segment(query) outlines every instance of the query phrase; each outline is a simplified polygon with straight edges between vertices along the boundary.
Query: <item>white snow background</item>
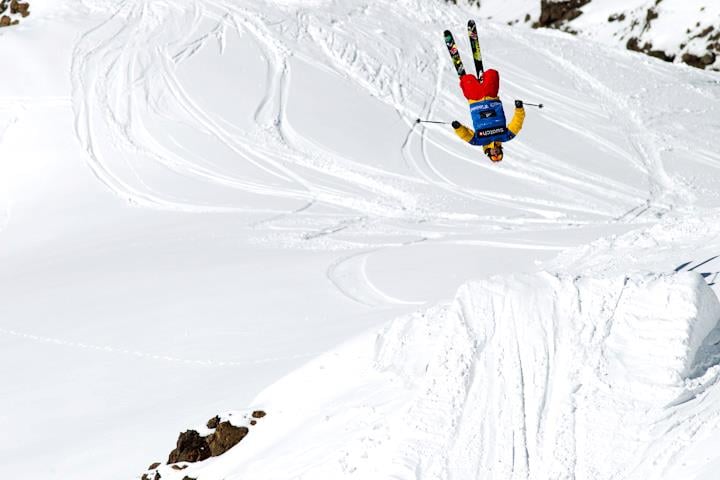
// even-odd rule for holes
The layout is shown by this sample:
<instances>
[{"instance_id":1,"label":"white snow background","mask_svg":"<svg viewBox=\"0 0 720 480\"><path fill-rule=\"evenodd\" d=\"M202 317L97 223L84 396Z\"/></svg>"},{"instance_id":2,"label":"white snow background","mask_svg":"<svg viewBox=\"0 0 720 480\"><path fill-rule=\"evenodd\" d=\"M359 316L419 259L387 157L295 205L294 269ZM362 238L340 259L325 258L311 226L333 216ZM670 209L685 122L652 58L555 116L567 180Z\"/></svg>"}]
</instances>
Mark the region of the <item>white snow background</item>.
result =
<instances>
[{"instance_id":1,"label":"white snow background","mask_svg":"<svg viewBox=\"0 0 720 480\"><path fill-rule=\"evenodd\" d=\"M529 108L525 127L498 165L456 137L448 125L414 124L416 118L470 121L441 35L445 27L454 31L467 67L472 68L464 24L478 12L439 1L263 0L34 2L30 17L0 32L0 433L0 473L8 479L137 479L147 465L167 458L179 431L199 426L217 413L258 408L268 412L241 443L227 453L180 471L161 466L162 479L366 479L568 478L717 479L720 433L717 276L720 269L720 80L718 74L667 63L586 38L478 21L485 63L501 73L501 97L510 111L513 98L546 104L543 110Z\"/></svg>"}]
</instances>

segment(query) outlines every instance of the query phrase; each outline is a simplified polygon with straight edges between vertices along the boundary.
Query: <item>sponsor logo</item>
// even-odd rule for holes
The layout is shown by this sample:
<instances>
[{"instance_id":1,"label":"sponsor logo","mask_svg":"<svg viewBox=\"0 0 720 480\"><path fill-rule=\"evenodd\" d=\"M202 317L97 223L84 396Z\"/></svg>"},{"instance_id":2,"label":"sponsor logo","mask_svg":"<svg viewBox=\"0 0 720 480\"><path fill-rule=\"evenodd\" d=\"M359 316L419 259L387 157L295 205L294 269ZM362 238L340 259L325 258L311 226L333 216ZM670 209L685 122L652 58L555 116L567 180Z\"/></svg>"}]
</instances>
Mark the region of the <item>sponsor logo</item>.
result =
<instances>
[{"instance_id":1,"label":"sponsor logo","mask_svg":"<svg viewBox=\"0 0 720 480\"><path fill-rule=\"evenodd\" d=\"M491 136L492 135L505 133L506 129L505 127L500 127L498 128L493 128L489 129L479 130L476 132L479 137Z\"/></svg>"}]
</instances>

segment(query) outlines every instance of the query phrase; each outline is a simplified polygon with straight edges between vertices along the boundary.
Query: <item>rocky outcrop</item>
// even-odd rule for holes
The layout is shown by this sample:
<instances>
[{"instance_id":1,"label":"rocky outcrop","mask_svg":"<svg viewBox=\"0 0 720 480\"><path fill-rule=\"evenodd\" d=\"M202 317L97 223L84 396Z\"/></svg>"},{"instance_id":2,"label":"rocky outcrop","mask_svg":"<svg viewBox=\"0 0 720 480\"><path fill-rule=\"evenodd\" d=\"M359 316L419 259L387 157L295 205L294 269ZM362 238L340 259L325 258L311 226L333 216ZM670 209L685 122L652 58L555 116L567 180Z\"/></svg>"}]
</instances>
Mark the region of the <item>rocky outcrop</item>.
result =
<instances>
[{"instance_id":1,"label":"rocky outcrop","mask_svg":"<svg viewBox=\"0 0 720 480\"><path fill-rule=\"evenodd\" d=\"M207 422L209 429L213 425L215 431L207 436L202 436L195 430L188 430L180 434L178 439L176 448L170 453L168 460L168 464L172 464L180 462L195 462L204 460L213 456L221 455L238 443L249 433L249 428L242 426L238 427L233 425L228 421L220 422L220 418L216 416Z\"/></svg>"},{"instance_id":2,"label":"rocky outcrop","mask_svg":"<svg viewBox=\"0 0 720 480\"><path fill-rule=\"evenodd\" d=\"M17 0L0 0L0 27L5 27L18 24L19 22L18 17L26 17L30 14L29 9L29 3L25 2L20 2Z\"/></svg>"},{"instance_id":3,"label":"rocky outcrop","mask_svg":"<svg viewBox=\"0 0 720 480\"><path fill-rule=\"evenodd\" d=\"M257 424L258 420L266 416L266 412L262 410L256 410L249 413L240 414L241 421L249 426L237 425L216 415L207 421L205 426L213 432L203 436L196 430L187 430L179 435L175 447L169 455L167 462L171 469L178 471L185 469L188 465L181 463L191 463L201 461L208 458L221 455L242 441L249 434L249 427ZM160 476L161 464L157 462L150 465L146 473L141 476L142 480L159 480ZM231 412L228 417L235 418Z\"/></svg>"},{"instance_id":4,"label":"rocky outcrop","mask_svg":"<svg viewBox=\"0 0 720 480\"><path fill-rule=\"evenodd\" d=\"M630 50L639 52L647 54L653 57L658 58L665 61L671 62L675 59L675 55L669 55L665 52L661 50L653 49L653 45L649 42L645 42L642 46L640 46L638 37L631 37L626 44L626 48Z\"/></svg>"},{"instance_id":5,"label":"rocky outcrop","mask_svg":"<svg viewBox=\"0 0 720 480\"><path fill-rule=\"evenodd\" d=\"M207 428L212 429L218 428L217 427L220 422L220 417L216 415L216 416L210 419L206 424Z\"/></svg>"},{"instance_id":6,"label":"rocky outcrop","mask_svg":"<svg viewBox=\"0 0 720 480\"><path fill-rule=\"evenodd\" d=\"M208 444L211 452L211 456L217 456L224 453L238 443L248 434L249 430L247 427L237 427L226 421L218 424L215 432L207 437Z\"/></svg>"},{"instance_id":7,"label":"rocky outcrop","mask_svg":"<svg viewBox=\"0 0 720 480\"><path fill-rule=\"evenodd\" d=\"M578 19L584 11L590 14L598 11L602 0L540 0L541 14L532 27L552 28L575 34L595 34L596 39L599 31L611 42L618 42L630 50L639 52L669 62L682 62L694 67L720 70L720 26L710 22L704 6L696 12L673 22L674 27L668 27L668 22L663 22L662 27L657 27L659 19L677 14L677 8L682 6L680 0L647 0L645 5L628 6L624 10L622 5L618 4L619 10L607 16L607 22L613 24L612 28L595 30L595 25ZM654 44L662 44L662 49ZM655 29L662 28L662 33Z\"/></svg>"},{"instance_id":8,"label":"rocky outcrop","mask_svg":"<svg viewBox=\"0 0 720 480\"><path fill-rule=\"evenodd\" d=\"M196 430L187 430L179 435L175 449L170 454L167 463L188 462L197 462L209 458L211 455L209 446L206 437L202 437Z\"/></svg>"},{"instance_id":9,"label":"rocky outcrop","mask_svg":"<svg viewBox=\"0 0 720 480\"><path fill-rule=\"evenodd\" d=\"M19 20L12 20L11 17L7 16L8 15L3 15L0 19L0 27L4 27L17 24Z\"/></svg>"},{"instance_id":10,"label":"rocky outcrop","mask_svg":"<svg viewBox=\"0 0 720 480\"><path fill-rule=\"evenodd\" d=\"M541 11L539 20L533 24L533 28L556 28L566 30L570 30L567 24L582 14L581 8L592 0L541 0Z\"/></svg>"},{"instance_id":11,"label":"rocky outcrop","mask_svg":"<svg viewBox=\"0 0 720 480\"><path fill-rule=\"evenodd\" d=\"M16 0L11 0L10 6L11 14L20 14L23 18L28 16L30 14L29 9L29 3L25 2L25 3L20 2Z\"/></svg>"},{"instance_id":12,"label":"rocky outcrop","mask_svg":"<svg viewBox=\"0 0 720 480\"><path fill-rule=\"evenodd\" d=\"M714 52L709 52L702 56L698 56L690 53L686 53L682 55L681 60L685 63L689 65L694 67L703 69L715 63L717 56Z\"/></svg>"}]
</instances>

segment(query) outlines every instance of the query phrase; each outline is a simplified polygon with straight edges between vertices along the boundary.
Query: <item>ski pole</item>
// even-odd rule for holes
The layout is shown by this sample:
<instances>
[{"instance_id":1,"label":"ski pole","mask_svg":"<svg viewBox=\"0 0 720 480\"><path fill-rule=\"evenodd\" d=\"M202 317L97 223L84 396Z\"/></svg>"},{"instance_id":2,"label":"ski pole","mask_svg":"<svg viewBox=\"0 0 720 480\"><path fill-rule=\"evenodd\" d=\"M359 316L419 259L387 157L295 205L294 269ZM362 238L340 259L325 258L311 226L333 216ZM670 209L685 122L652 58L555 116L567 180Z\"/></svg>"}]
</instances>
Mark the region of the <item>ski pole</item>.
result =
<instances>
[{"instance_id":1,"label":"ski pole","mask_svg":"<svg viewBox=\"0 0 720 480\"><path fill-rule=\"evenodd\" d=\"M537 107L541 109L543 108L543 104L536 104L524 102L523 101L523 105L525 105Z\"/></svg>"},{"instance_id":2,"label":"ski pole","mask_svg":"<svg viewBox=\"0 0 720 480\"><path fill-rule=\"evenodd\" d=\"M417 120L416 118L416 123L425 123L444 124L448 124L451 122L440 121L430 120L426 120L418 118Z\"/></svg>"}]
</instances>

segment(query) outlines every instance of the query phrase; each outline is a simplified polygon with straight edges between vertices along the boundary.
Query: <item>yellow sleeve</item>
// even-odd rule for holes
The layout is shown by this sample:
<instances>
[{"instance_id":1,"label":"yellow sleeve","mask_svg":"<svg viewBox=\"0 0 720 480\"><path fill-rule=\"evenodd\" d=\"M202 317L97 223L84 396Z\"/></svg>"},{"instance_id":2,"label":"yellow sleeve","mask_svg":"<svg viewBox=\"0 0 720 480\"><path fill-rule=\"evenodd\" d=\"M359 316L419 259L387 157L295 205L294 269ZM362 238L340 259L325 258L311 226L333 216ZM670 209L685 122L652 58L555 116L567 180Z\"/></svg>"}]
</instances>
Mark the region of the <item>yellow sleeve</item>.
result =
<instances>
[{"instance_id":1,"label":"yellow sleeve","mask_svg":"<svg viewBox=\"0 0 720 480\"><path fill-rule=\"evenodd\" d=\"M517 135L520 131L522 129L525 117L525 112L524 108L516 108L512 119L508 125L508 129L514 134L512 135Z\"/></svg>"},{"instance_id":2,"label":"yellow sleeve","mask_svg":"<svg viewBox=\"0 0 720 480\"><path fill-rule=\"evenodd\" d=\"M470 142L474 136L474 131L465 126L461 124L458 128L455 129L455 134L457 135L463 140L467 142Z\"/></svg>"}]
</instances>

